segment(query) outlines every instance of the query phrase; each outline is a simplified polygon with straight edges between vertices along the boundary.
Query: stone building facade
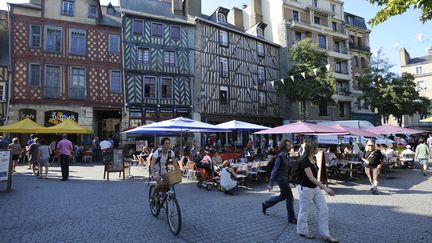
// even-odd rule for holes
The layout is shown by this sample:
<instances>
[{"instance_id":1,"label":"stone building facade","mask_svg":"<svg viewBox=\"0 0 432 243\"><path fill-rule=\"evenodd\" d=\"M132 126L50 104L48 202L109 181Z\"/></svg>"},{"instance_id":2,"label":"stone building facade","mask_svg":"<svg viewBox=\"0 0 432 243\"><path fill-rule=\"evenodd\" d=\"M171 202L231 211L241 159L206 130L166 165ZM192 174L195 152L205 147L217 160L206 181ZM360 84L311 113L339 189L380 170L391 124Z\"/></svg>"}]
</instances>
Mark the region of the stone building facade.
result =
<instances>
[{"instance_id":1,"label":"stone building facade","mask_svg":"<svg viewBox=\"0 0 432 243\"><path fill-rule=\"evenodd\" d=\"M8 12L0 10L0 70L0 125L3 125L7 117L9 105L8 106L9 96L9 86L10 72L9 49L8 26Z\"/></svg>"}]
</instances>

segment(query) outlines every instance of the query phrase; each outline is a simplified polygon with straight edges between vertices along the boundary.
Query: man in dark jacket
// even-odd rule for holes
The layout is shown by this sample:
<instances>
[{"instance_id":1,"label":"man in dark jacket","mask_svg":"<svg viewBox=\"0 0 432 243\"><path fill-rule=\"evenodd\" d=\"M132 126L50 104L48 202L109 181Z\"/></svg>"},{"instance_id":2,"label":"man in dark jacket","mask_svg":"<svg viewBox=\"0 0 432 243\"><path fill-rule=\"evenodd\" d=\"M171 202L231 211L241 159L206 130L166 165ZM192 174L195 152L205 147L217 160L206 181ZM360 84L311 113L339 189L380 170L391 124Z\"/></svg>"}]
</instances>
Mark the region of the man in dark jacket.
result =
<instances>
[{"instance_id":1,"label":"man in dark jacket","mask_svg":"<svg viewBox=\"0 0 432 243\"><path fill-rule=\"evenodd\" d=\"M292 142L286 139L281 142L279 147L281 152L277 157L274 164L271 174L268 187L269 192L272 192L274 180L279 185L280 191L280 195L273 197L266 201L262 205L262 212L266 215L266 210L271 207L280 202L285 200L288 214L288 222L296 225L297 221L295 214L293 204L294 201L293 196L289 182L289 175L291 171L291 167L289 161L289 152L292 146Z\"/></svg>"}]
</instances>

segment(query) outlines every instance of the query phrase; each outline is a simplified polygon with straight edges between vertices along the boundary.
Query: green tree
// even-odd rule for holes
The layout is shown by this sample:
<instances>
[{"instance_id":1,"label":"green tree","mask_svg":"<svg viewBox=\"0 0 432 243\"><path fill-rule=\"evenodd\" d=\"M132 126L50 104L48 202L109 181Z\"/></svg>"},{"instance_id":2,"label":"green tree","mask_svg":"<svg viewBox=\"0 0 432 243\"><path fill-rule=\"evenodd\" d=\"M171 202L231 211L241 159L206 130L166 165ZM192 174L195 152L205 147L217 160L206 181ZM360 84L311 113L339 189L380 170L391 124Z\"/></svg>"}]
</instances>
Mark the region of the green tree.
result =
<instances>
[{"instance_id":1,"label":"green tree","mask_svg":"<svg viewBox=\"0 0 432 243\"><path fill-rule=\"evenodd\" d=\"M401 126L402 124L402 119L404 115L413 115L417 113L421 116L427 116L431 102L428 98L420 96L418 91L416 89L416 85L414 81L415 77L411 74L407 73L403 73L399 76L389 71L392 66L387 59L383 57L382 53L379 51L377 56L372 58L370 69L363 77L359 79L364 95L363 97L367 105L369 105L375 110L384 118L384 122L388 122L388 116L393 115Z\"/></svg>"},{"instance_id":2,"label":"green tree","mask_svg":"<svg viewBox=\"0 0 432 243\"><path fill-rule=\"evenodd\" d=\"M423 23L427 21L432 19L432 0L369 0L371 4L376 4L383 8L378 11L375 17L370 20L369 23L373 27L389 19L390 17L399 15L405 13L409 8L420 9L422 12L420 19Z\"/></svg>"},{"instance_id":3,"label":"green tree","mask_svg":"<svg viewBox=\"0 0 432 243\"><path fill-rule=\"evenodd\" d=\"M318 48L317 44L314 44L310 39L306 39L299 42L289 50L289 51L293 64L287 74L287 76L284 80L283 89L279 89L279 92L283 92L290 101L311 101L315 103L320 103L324 102L329 103L333 102L331 96L336 92L336 82L331 73L326 70L325 66L327 63L328 56L326 52ZM305 72L305 79L299 74ZM316 75L313 71L316 67L318 70ZM295 76L293 80L289 77L293 75Z\"/></svg>"}]
</instances>

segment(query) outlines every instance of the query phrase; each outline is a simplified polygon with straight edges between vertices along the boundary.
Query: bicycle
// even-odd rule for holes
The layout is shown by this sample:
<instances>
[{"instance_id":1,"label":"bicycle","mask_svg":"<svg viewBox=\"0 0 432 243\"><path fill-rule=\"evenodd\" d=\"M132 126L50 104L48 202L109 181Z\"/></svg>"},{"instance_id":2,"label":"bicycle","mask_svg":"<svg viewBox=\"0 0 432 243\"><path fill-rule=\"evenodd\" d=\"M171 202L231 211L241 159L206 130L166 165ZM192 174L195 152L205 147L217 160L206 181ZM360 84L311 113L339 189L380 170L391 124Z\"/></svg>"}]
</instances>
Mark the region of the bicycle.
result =
<instances>
[{"instance_id":1,"label":"bicycle","mask_svg":"<svg viewBox=\"0 0 432 243\"><path fill-rule=\"evenodd\" d=\"M161 208L164 208L169 226L171 231L174 235L178 235L180 231L181 227L181 213L180 208L178 202L176 198L174 185L168 186L164 186L162 190L153 197L152 196L156 186L155 184L152 184L149 190L149 203L151 212L154 217L158 217Z\"/></svg>"}]
</instances>

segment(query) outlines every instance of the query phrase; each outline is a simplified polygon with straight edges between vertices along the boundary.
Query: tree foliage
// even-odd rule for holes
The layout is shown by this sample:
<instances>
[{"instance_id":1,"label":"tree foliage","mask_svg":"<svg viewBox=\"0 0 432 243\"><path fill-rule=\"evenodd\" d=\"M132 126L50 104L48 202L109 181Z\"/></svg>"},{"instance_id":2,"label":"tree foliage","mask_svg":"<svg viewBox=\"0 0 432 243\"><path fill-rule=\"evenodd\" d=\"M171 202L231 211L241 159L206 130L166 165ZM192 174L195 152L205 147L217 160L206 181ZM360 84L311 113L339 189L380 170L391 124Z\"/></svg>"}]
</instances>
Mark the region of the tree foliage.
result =
<instances>
[{"instance_id":1,"label":"tree foliage","mask_svg":"<svg viewBox=\"0 0 432 243\"><path fill-rule=\"evenodd\" d=\"M364 99L367 105L369 105L387 120L390 115L393 115L398 121L399 125L401 125L403 115L413 115L417 113L423 117L428 115L428 111L431 105L431 101L427 97L422 97L416 89L416 85L414 81L415 77L411 74L407 73L403 73L399 76L389 71L392 66L389 64L388 60L383 57L380 51L377 56L372 58L370 69L364 76L359 79L364 95Z\"/></svg>"},{"instance_id":2,"label":"tree foliage","mask_svg":"<svg viewBox=\"0 0 432 243\"><path fill-rule=\"evenodd\" d=\"M372 4L376 4L383 8L376 14L377 15L368 22L372 26L376 26L381 23L389 19L390 17L399 15L405 13L409 8L420 9L422 12L420 19L423 23L427 21L432 19L432 0L369 0Z\"/></svg>"},{"instance_id":3,"label":"tree foliage","mask_svg":"<svg viewBox=\"0 0 432 243\"><path fill-rule=\"evenodd\" d=\"M325 102L330 103L333 101L331 97L334 93L336 89L336 82L331 73L326 70L325 66L327 63L328 56L326 52L319 49L317 45L313 43L310 39L306 39L299 42L289 50L289 51L293 64L287 74L287 76L284 80L283 90L289 100L294 101L311 101L315 103ZM300 75L303 71L306 73L304 78ZM316 67L318 70L316 75L313 71ZM295 76L293 80L289 77L293 75Z\"/></svg>"}]
</instances>

